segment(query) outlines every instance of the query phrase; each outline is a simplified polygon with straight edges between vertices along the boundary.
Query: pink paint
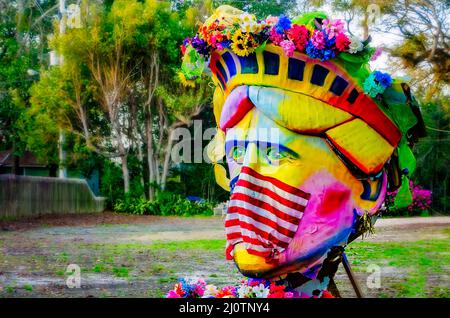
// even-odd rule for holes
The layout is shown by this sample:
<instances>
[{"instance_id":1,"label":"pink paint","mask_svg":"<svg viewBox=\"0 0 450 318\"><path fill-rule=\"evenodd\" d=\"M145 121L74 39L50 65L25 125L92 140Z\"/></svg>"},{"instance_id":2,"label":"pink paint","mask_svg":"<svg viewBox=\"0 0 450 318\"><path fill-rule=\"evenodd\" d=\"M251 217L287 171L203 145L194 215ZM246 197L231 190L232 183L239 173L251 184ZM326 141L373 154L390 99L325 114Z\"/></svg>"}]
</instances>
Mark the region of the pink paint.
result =
<instances>
[{"instance_id":1,"label":"pink paint","mask_svg":"<svg viewBox=\"0 0 450 318\"><path fill-rule=\"evenodd\" d=\"M226 100L222 109L220 123L220 128L223 130L230 128L237 124L254 106L248 97L248 86L245 85L236 87L230 94Z\"/></svg>"},{"instance_id":2,"label":"pink paint","mask_svg":"<svg viewBox=\"0 0 450 318\"><path fill-rule=\"evenodd\" d=\"M304 255L312 253L316 250L323 248L329 248L342 242L336 242L336 237L340 234L344 236L352 227L355 216L353 211L355 204L351 197L351 189L337 179L327 171L320 171L309 178L302 186L302 190L312 194L303 216L296 234L288 247L284 252L286 261L293 261Z\"/></svg>"}]
</instances>

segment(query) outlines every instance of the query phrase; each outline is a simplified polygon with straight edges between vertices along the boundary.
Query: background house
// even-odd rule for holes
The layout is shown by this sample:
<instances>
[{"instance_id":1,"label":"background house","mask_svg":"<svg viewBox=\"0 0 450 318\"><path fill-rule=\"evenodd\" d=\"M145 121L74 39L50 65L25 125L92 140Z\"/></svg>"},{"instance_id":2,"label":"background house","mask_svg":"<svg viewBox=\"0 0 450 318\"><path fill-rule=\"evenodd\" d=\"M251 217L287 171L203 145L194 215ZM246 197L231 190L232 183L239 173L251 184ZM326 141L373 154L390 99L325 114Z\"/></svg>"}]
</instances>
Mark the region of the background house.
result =
<instances>
[{"instance_id":1,"label":"background house","mask_svg":"<svg viewBox=\"0 0 450 318\"><path fill-rule=\"evenodd\" d=\"M19 164L18 175L29 176L55 177L57 174L57 166L51 167L47 163L39 161L39 159L31 152L25 151L19 159ZM86 180L94 195L98 196L100 195L99 186L99 171L96 169L93 170L89 177L84 176L78 170L72 169L68 169L67 172L69 178L77 178ZM13 174L14 158L11 150L6 150L4 151L0 151L0 174Z\"/></svg>"}]
</instances>

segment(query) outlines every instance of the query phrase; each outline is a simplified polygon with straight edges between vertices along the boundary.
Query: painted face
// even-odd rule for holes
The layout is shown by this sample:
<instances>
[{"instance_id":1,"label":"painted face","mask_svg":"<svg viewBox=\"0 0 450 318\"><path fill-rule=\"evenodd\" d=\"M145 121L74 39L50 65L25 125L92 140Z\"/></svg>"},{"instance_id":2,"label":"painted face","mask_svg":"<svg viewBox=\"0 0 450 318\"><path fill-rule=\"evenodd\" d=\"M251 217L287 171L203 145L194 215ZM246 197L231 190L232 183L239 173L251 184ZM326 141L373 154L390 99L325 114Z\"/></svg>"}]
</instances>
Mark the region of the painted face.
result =
<instances>
[{"instance_id":1,"label":"painted face","mask_svg":"<svg viewBox=\"0 0 450 318\"><path fill-rule=\"evenodd\" d=\"M375 185L379 188L375 198L363 199L364 184L354 176L323 137L299 134L281 126L266 116L258 108L253 108L232 128L227 129L225 147L231 182L231 196L226 220L227 244L227 257L234 260L241 272L246 276L271 277L294 271L298 271L311 278L315 277L329 249L334 246L345 244L354 227L357 215L366 210L376 209L384 198L385 186Z\"/></svg>"}]
</instances>

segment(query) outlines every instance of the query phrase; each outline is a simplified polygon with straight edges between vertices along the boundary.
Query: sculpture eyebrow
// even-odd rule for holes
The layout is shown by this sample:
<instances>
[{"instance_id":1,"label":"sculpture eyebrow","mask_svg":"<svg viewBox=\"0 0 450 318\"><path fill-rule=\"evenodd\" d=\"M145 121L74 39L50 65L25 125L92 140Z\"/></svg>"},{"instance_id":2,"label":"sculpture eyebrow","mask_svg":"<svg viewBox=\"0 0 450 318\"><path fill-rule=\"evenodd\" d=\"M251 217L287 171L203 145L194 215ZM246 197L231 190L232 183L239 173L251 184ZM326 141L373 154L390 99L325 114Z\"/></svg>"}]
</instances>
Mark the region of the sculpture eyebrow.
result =
<instances>
[{"instance_id":1,"label":"sculpture eyebrow","mask_svg":"<svg viewBox=\"0 0 450 318\"><path fill-rule=\"evenodd\" d=\"M299 158L299 154L294 151L291 149L280 144L275 144L270 142L256 141L258 149L264 147L267 149L271 147L278 147L279 151L287 152L288 153L295 158ZM225 143L225 151L228 157L228 155L229 151L234 147L238 146L242 146L246 149L250 141L246 140L230 140Z\"/></svg>"}]
</instances>

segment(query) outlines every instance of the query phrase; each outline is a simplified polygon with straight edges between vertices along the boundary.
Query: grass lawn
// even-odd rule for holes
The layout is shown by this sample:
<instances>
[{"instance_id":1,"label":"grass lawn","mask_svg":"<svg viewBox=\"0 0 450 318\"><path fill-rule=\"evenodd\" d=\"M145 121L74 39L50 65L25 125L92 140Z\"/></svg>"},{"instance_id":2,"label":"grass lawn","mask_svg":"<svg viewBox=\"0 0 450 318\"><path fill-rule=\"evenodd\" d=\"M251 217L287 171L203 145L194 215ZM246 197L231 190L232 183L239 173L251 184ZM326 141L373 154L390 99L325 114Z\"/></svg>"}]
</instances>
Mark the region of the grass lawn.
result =
<instances>
[{"instance_id":1,"label":"grass lawn","mask_svg":"<svg viewBox=\"0 0 450 318\"><path fill-rule=\"evenodd\" d=\"M368 294L378 297L449 297L449 277L450 255L448 251L449 240L440 240L391 243L377 243L360 241L354 242L347 247L346 252L354 271L359 278L359 283L363 286L365 278L370 274L367 270L369 265L374 264L381 267L381 291L373 290ZM208 272L203 265L210 263L206 257L223 262L224 240L192 240L194 241L158 242L149 245L129 244L122 244L107 246L96 246L100 249L108 248L111 254L118 255L132 251L155 250L165 257L158 264L154 264L149 270L155 273L164 275L157 281L164 286L158 286L162 294L168 283L175 283L178 277L174 273L180 273L179 267L185 263L186 267L185 275L191 275L197 273L203 274ZM218 277L223 276L224 267L218 267L217 272L211 269L206 281L216 283ZM182 262L186 255L191 255L193 263L199 265L197 269L189 262ZM118 272L112 262L109 267L105 266L105 271ZM228 280L224 279L220 283L226 284Z\"/></svg>"}]
</instances>

